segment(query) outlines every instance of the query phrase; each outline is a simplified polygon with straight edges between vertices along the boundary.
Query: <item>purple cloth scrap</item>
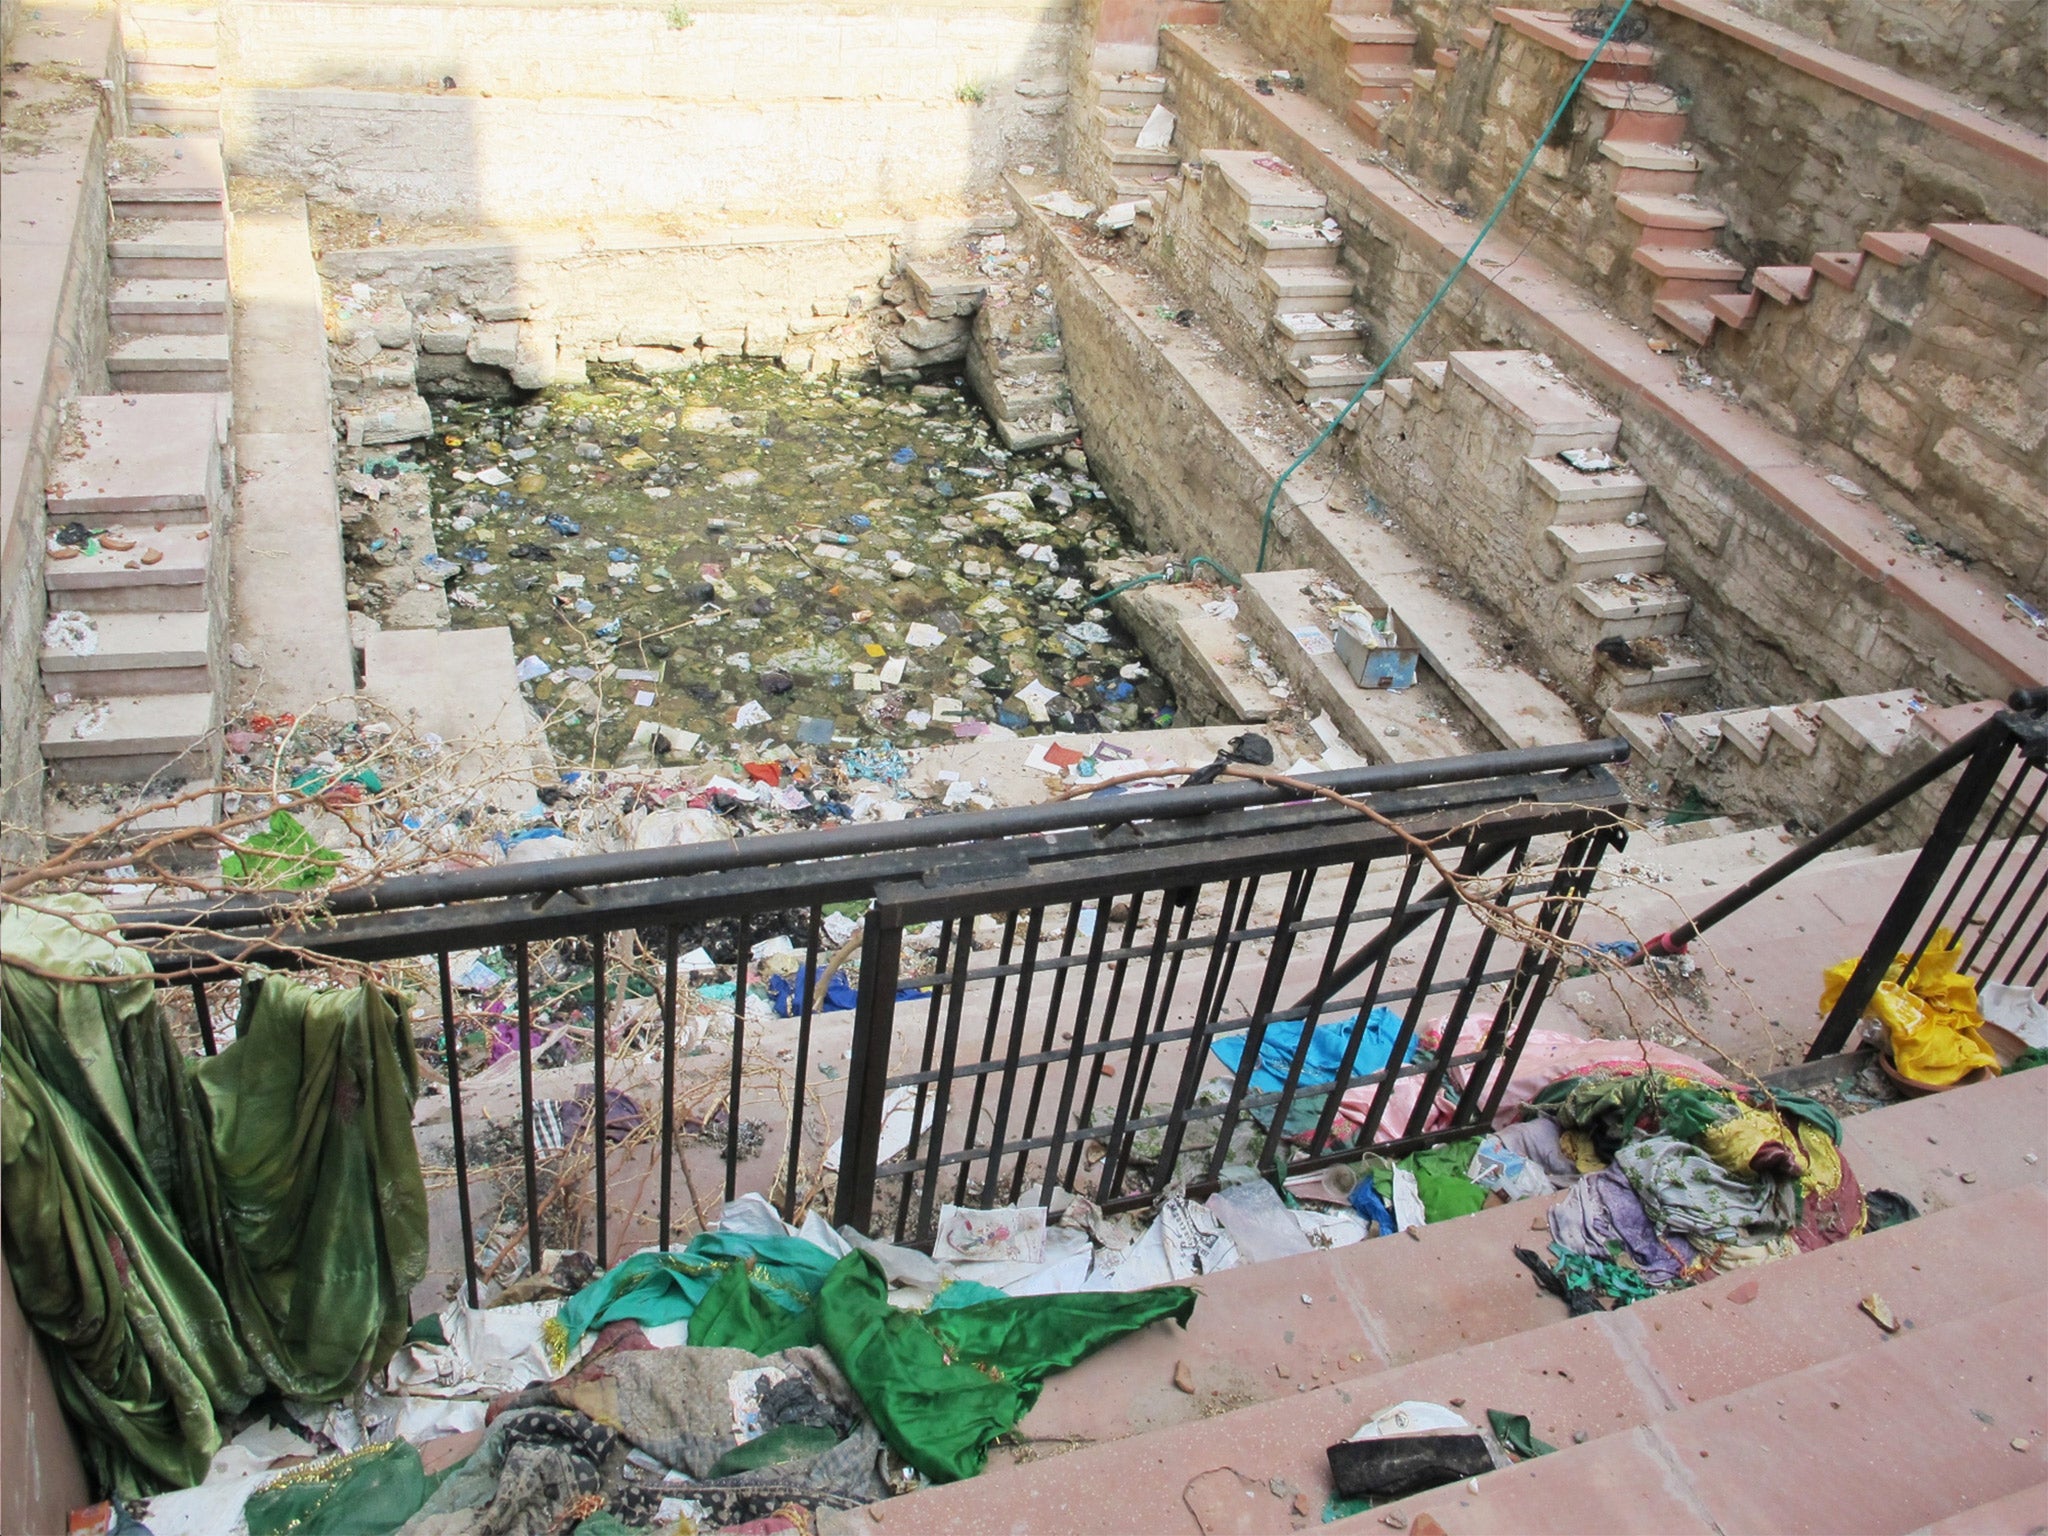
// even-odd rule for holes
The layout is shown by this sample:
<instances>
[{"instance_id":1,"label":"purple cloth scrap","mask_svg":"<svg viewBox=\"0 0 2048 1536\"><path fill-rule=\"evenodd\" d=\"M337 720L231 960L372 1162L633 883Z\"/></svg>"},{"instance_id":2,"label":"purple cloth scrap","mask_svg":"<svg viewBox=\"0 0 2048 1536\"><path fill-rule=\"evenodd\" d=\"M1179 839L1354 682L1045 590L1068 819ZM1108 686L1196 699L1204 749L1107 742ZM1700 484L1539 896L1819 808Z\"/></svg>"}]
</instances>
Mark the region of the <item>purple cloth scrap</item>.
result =
<instances>
[{"instance_id":1,"label":"purple cloth scrap","mask_svg":"<svg viewBox=\"0 0 2048 1536\"><path fill-rule=\"evenodd\" d=\"M1660 1238L1624 1174L1611 1167L1581 1178L1548 1212L1552 1239L1568 1249L1593 1258L1612 1259L1610 1244L1618 1244L1636 1263L1650 1283L1661 1286L1673 1283L1696 1255L1683 1237Z\"/></svg>"}]
</instances>

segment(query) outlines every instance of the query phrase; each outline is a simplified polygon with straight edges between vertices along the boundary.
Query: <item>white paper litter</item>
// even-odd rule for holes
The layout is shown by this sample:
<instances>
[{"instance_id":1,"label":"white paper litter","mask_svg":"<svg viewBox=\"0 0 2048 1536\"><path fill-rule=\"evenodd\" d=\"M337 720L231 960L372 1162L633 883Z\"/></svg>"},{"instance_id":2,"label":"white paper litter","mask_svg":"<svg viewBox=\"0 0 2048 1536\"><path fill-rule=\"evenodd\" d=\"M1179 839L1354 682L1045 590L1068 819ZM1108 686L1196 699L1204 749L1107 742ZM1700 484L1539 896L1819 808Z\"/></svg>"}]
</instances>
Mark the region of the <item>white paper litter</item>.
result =
<instances>
[{"instance_id":1,"label":"white paper litter","mask_svg":"<svg viewBox=\"0 0 2048 1536\"><path fill-rule=\"evenodd\" d=\"M905 634L905 643L920 648L930 648L943 643L946 637L943 631L932 625L920 622L914 622L908 628Z\"/></svg>"},{"instance_id":2,"label":"white paper litter","mask_svg":"<svg viewBox=\"0 0 2048 1536\"><path fill-rule=\"evenodd\" d=\"M907 1149L910 1141L915 1108L913 1089L907 1086L894 1089L884 1100L878 1147L878 1162L886 1163ZM824 1172L839 1172L843 1141L836 1138L823 1159Z\"/></svg>"},{"instance_id":3,"label":"white paper litter","mask_svg":"<svg viewBox=\"0 0 2048 1536\"><path fill-rule=\"evenodd\" d=\"M1167 149L1171 143L1177 120L1174 113L1162 105L1155 105L1137 137L1135 147L1141 150L1155 151Z\"/></svg>"},{"instance_id":4,"label":"white paper litter","mask_svg":"<svg viewBox=\"0 0 2048 1536\"><path fill-rule=\"evenodd\" d=\"M932 1250L935 1261L1007 1261L1037 1265L1044 1257L1046 1234L1046 1211L1041 1207L1012 1207L983 1210L949 1205L942 1206Z\"/></svg>"},{"instance_id":5,"label":"white paper litter","mask_svg":"<svg viewBox=\"0 0 2048 1536\"><path fill-rule=\"evenodd\" d=\"M97 654L101 638L91 615L81 610L60 610L51 615L43 630L42 645L45 650L54 651L73 657L84 657Z\"/></svg>"},{"instance_id":6,"label":"white paper litter","mask_svg":"<svg viewBox=\"0 0 2048 1536\"><path fill-rule=\"evenodd\" d=\"M1356 1441L1415 1433L1472 1430L1474 1426L1453 1410L1445 1406L1420 1400L1406 1400L1382 1410L1371 1417L1348 1440Z\"/></svg>"},{"instance_id":7,"label":"white paper litter","mask_svg":"<svg viewBox=\"0 0 2048 1536\"><path fill-rule=\"evenodd\" d=\"M768 710L757 700L750 700L736 711L732 724L735 729L745 729L769 723L772 717Z\"/></svg>"},{"instance_id":8,"label":"white paper litter","mask_svg":"<svg viewBox=\"0 0 2048 1536\"><path fill-rule=\"evenodd\" d=\"M1986 983L1979 988L1980 1009L1984 1019L2016 1034L2031 1047L2048 1049L2048 1008L2037 1001L2031 987L2002 983Z\"/></svg>"}]
</instances>

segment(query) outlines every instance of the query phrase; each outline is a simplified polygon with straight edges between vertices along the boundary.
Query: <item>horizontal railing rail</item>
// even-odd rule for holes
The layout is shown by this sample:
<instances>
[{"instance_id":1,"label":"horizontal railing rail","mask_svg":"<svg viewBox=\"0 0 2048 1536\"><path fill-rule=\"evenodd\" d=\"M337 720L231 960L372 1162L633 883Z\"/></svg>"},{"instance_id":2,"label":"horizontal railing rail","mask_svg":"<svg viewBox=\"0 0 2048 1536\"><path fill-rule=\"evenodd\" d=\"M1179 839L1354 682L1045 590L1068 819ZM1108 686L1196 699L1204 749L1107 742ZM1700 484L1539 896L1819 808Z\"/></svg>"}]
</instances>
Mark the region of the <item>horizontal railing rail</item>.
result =
<instances>
[{"instance_id":1,"label":"horizontal railing rail","mask_svg":"<svg viewBox=\"0 0 2048 1536\"><path fill-rule=\"evenodd\" d=\"M939 1208L1085 1188L1109 1211L1215 1185L1229 1161L1317 1168L1376 1141L1397 1153L1489 1124L1603 854L1623 841L1625 797L1606 766L1626 755L1621 742L1596 742L1312 775L1291 785L1232 778L1192 788L1094 795L1048 805L415 877L331 893L314 912L257 896L133 916L124 931L157 949L159 975L190 988L209 1050L215 1037L207 990L249 966L424 965L422 991L437 995L464 1269L472 1299L480 1292L479 1242L522 1243L530 1267L558 1232L541 1181L565 1150L536 1134L538 1055L569 1018L589 1025L589 1173L596 1257L607 1263L620 1237L667 1247L678 1234L677 1182L706 1218L690 1148L716 1137L721 1198L761 1185L789 1220L832 1194L832 1219L915 1243L930 1242ZM513 1031L519 1123L510 1215L478 1229L463 1048L481 1027ZM704 1056L680 1057L683 1026L703 1015L683 960L700 947L730 988L729 1034ZM615 1164L605 1132L615 1092L658 1093L653 1144ZM504 993L483 1006L466 997L452 958L475 949L503 955ZM716 1075L716 1105L682 1124L678 1064ZM772 966L786 1011L764 1019L749 989ZM823 1172L830 1095L839 1095L837 1175ZM609 1039L630 1012L643 1044L627 1062ZM830 987L852 992L852 1021L821 1022ZM765 1050L776 1076L765 1094L745 1079ZM651 1198L618 1200L620 1177L652 1183ZM820 1050L844 1047L845 1075L828 1074ZM1310 1062L1311 1042L1329 1037L1340 1060ZM1235 1036L1242 1045L1233 1072L1212 1053Z\"/></svg>"}]
</instances>

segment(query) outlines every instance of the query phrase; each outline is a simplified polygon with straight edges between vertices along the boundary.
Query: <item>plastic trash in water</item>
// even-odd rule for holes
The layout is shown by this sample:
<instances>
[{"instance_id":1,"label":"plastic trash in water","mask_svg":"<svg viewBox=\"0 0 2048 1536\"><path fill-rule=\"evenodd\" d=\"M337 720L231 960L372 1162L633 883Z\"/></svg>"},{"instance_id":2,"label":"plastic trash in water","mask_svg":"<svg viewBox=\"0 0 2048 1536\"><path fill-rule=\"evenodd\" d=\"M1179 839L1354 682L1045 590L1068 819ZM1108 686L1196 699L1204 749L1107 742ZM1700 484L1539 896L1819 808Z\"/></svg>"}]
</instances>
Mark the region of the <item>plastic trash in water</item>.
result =
<instances>
[{"instance_id":1,"label":"plastic trash in water","mask_svg":"<svg viewBox=\"0 0 2048 1536\"><path fill-rule=\"evenodd\" d=\"M549 513L545 519L546 526L559 535L566 537L578 535L581 531L581 523L560 513Z\"/></svg>"},{"instance_id":2,"label":"plastic trash in water","mask_svg":"<svg viewBox=\"0 0 2048 1536\"><path fill-rule=\"evenodd\" d=\"M520 682L531 682L550 676L552 669L549 664L536 655L528 655L517 664L516 675Z\"/></svg>"},{"instance_id":3,"label":"plastic trash in water","mask_svg":"<svg viewBox=\"0 0 2048 1536\"><path fill-rule=\"evenodd\" d=\"M917 456L914 450L908 446L903 446L895 449L891 456L891 462L901 465L911 463Z\"/></svg>"}]
</instances>

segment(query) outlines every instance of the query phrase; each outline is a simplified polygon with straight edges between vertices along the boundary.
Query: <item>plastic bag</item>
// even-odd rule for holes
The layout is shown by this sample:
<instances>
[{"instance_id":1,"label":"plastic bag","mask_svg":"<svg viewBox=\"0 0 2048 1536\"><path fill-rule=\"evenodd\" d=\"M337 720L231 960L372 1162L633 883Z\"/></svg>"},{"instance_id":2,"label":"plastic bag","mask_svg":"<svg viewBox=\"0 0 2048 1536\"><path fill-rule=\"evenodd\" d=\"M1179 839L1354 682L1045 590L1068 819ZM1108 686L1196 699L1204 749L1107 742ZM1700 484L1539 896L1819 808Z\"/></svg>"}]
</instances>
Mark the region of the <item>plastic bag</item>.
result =
<instances>
[{"instance_id":1,"label":"plastic bag","mask_svg":"<svg viewBox=\"0 0 2048 1536\"><path fill-rule=\"evenodd\" d=\"M1865 1012L1884 1026L1894 1066L1903 1077L1934 1087L1948 1087L1980 1067L1998 1073L1998 1059L1975 1032L1982 1023L1974 982L1959 971L1960 951L1948 929L1939 929L1910 976L1900 976L1910 956L1898 955ZM1851 958L1827 969L1819 1010L1825 1014L1840 997L1859 962Z\"/></svg>"}]
</instances>

